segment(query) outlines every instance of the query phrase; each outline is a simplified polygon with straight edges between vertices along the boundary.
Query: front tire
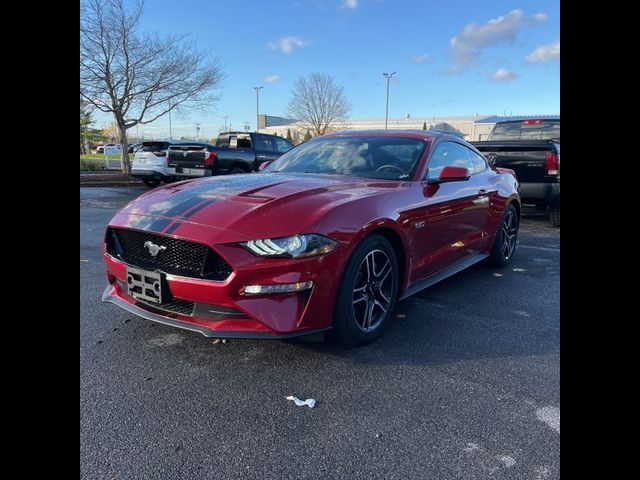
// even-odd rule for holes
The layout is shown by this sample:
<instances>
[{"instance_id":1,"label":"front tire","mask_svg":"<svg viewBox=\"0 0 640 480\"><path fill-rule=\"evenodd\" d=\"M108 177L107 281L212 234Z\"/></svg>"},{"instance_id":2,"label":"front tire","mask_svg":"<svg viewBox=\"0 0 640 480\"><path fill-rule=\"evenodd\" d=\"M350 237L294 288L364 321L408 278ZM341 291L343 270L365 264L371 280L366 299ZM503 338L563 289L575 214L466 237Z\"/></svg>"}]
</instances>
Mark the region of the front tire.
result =
<instances>
[{"instance_id":1,"label":"front tire","mask_svg":"<svg viewBox=\"0 0 640 480\"><path fill-rule=\"evenodd\" d=\"M519 222L517 212L513 205L509 204L505 209L499 225L494 244L489 259L491 265L495 267L506 267L511 261L517 245L517 237L519 226Z\"/></svg>"},{"instance_id":2,"label":"front tire","mask_svg":"<svg viewBox=\"0 0 640 480\"><path fill-rule=\"evenodd\" d=\"M398 287L398 266L394 249L384 237L375 234L366 238L355 249L346 266L339 289L334 318L334 328L330 335L337 341L354 345L364 345L378 338L388 324L397 301Z\"/></svg>"}]
</instances>

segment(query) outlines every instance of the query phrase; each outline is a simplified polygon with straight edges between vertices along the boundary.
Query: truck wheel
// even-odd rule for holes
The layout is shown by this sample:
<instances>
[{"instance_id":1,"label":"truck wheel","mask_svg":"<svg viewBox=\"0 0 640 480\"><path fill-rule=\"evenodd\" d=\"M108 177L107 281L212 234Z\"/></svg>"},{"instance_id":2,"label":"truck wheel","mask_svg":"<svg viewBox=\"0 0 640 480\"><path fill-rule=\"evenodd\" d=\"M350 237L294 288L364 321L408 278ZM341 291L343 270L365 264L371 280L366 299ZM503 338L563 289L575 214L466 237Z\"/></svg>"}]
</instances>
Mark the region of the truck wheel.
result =
<instances>
[{"instance_id":1,"label":"truck wheel","mask_svg":"<svg viewBox=\"0 0 640 480\"><path fill-rule=\"evenodd\" d=\"M247 173L245 170L239 167L233 167L235 168L231 169L230 174L242 174Z\"/></svg>"},{"instance_id":2,"label":"truck wheel","mask_svg":"<svg viewBox=\"0 0 640 480\"><path fill-rule=\"evenodd\" d=\"M560 227L560 206L561 205L557 204L550 207L549 218L551 223L553 227Z\"/></svg>"},{"instance_id":3,"label":"truck wheel","mask_svg":"<svg viewBox=\"0 0 640 480\"><path fill-rule=\"evenodd\" d=\"M156 187L160 184L161 180L154 178L144 178L143 181L147 187L151 188L155 188Z\"/></svg>"}]
</instances>

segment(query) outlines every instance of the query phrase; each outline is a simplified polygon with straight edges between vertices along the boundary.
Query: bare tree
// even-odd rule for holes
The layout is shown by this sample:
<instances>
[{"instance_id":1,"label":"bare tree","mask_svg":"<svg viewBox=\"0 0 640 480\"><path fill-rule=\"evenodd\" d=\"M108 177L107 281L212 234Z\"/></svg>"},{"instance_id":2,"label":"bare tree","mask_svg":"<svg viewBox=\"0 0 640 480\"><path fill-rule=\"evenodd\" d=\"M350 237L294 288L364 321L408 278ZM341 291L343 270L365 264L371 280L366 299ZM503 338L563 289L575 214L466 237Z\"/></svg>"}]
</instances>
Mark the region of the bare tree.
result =
<instances>
[{"instance_id":1,"label":"bare tree","mask_svg":"<svg viewBox=\"0 0 640 480\"><path fill-rule=\"evenodd\" d=\"M344 87L340 85L329 75L320 73L313 73L306 77L299 77L296 81L293 88L293 97L289 104L288 110L290 115L301 122L304 128L308 129L314 136L326 134L334 130L336 123L346 119L351 107L345 96Z\"/></svg>"},{"instance_id":2,"label":"bare tree","mask_svg":"<svg viewBox=\"0 0 640 480\"><path fill-rule=\"evenodd\" d=\"M112 114L120 134L123 171L130 174L126 130L136 125L150 123L172 110L180 112L190 108L203 108L217 99L213 93L224 77L219 59L199 50L185 36L160 38L156 33L139 33L139 24L144 6L143 0L126 3L132 6L127 7L124 0L82 0L81 5L80 28L80 96L100 111Z\"/></svg>"}]
</instances>

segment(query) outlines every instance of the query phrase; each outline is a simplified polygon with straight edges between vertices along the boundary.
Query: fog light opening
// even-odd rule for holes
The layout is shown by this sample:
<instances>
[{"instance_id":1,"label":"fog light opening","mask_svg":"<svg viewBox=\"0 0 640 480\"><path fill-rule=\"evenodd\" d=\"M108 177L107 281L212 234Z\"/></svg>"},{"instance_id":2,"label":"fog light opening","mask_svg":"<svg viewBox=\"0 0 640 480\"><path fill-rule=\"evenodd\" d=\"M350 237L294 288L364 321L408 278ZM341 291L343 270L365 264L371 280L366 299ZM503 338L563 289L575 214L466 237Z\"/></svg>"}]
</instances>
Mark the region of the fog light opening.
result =
<instances>
[{"instance_id":1,"label":"fog light opening","mask_svg":"<svg viewBox=\"0 0 640 480\"><path fill-rule=\"evenodd\" d=\"M245 286L244 289L243 294L247 295L268 294L289 293L293 293L307 290L313 288L313 281L307 281L305 282L299 282L288 284L264 285L253 285Z\"/></svg>"}]
</instances>

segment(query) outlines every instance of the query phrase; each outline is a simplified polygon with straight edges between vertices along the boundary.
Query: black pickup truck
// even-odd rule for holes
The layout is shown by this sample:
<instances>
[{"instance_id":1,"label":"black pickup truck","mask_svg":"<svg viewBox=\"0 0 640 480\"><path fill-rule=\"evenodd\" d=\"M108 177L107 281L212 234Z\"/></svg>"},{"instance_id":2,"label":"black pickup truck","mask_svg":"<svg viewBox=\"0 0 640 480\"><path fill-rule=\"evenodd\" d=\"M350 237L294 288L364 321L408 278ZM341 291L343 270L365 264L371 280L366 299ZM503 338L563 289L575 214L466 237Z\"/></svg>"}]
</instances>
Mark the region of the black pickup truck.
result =
<instances>
[{"instance_id":1,"label":"black pickup truck","mask_svg":"<svg viewBox=\"0 0 640 480\"><path fill-rule=\"evenodd\" d=\"M282 137L252 132L226 132L219 135L215 145L209 143L195 142L182 143L177 145L171 145L167 155L168 167L175 168L175 177L181 179L228 174L247 173L258 170L262 163L272 161L291 149L293 145Z\"/></svg>"},{"instance_id":2,"label":"black pickup truck","mask_svg":"<svg viewBox=\"0 0 640 480\"><path fill-rule=\"evenodd\" d=\"M560 118L553 119L532 119L507 121L496 123L487 141L471 142L485 157L493 165L514 170L520 183L520 195L524 206L529 205L547 213L553 226L560 227Z\"/></svg>"}]
</instances>

